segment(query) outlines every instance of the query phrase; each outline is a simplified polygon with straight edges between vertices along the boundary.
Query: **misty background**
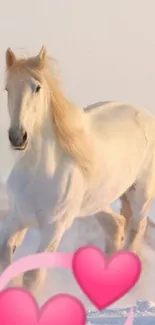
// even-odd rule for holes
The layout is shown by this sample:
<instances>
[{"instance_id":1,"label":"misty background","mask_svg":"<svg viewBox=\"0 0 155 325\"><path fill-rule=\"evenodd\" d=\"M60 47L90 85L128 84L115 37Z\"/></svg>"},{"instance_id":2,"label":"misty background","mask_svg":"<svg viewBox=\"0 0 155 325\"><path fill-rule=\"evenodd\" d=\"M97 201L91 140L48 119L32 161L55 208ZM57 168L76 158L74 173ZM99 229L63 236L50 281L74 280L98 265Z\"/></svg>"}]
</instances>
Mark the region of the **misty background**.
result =
<instances>
[{"instance_id":1,"label":"misty background","mask_svg":"<svg viewBox=\"0 0 155 325\"><path fill-rule=\"evenodd\" d=\"M16 154L10 150L7 134L9 124L7 108L6 94L4 90L5 70L5 51L8 46L18 54L26 53L34 55L38 53L43 43L47 48L48 52L56 61L67 96L79 106L83 107L95 102L111 100L118 100L145 107L155 114L155 0L46 0L42 1L34 0L13 0L15 1L6 0L1 2L0 19L0 143L0 182L5 182L16 159ZM104 247L103 235L93 220L76 221L70 231L65 235L59 250L73 251L80 245L91 243ZM67 290L75 292L79 290L69 271L64 270L59 271L55 270L55 277L51 275L45 293L46 297L55 291ZM143 283L143 294L140 288L139 297L135 296L135 291L130 295L130 299L123 300L123 303L131 303L140 298L147 300L155 299L155 295L151 285L153 277L149 274ZM146 246L146 253L151 267L150 272L155 269L154 252L148 251Z\"/></svg>"}]
</instances>

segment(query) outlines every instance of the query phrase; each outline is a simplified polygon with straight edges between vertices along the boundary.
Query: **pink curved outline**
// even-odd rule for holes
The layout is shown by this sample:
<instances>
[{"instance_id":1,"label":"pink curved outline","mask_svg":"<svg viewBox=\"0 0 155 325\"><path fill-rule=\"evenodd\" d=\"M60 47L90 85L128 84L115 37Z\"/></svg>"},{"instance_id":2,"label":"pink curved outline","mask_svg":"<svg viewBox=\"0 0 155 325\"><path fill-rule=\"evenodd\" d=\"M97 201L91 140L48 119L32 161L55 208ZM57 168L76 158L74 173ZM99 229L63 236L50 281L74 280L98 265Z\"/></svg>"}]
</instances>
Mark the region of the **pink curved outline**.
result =
<instances>
[{"instance_id":1,"label":"pink curved outline","mask_svg":"<svg viewBox=\"0 0 155 325\"><path fill-rule=\"evenodd\" d=\"M128 315L128 317L125 323L123 324L126 325L133 325L134 312L132 307Z\"/></svg>"},{"instance_id":2,"label":"pink curved outline","mask_svg":"<svg viewBox=\"0 0 155 325\"><path fill-rule=\"evenodd\" d=\"M0 277L0 292L4 288L11 279L22 273L26 271L35 269L40 268L62 267L67 268L72 268L72 262L73 254L56 252L57 253L43 253L31 255L21 258L10 265L8 267L3 273Z\"/></svg>"},{"instance_id":3,"label":"pink curved outline","mask_svg":"<svg viewBox=\"0 0 155 325\"><path fill-rule=\"evenodd\" d=\"M67 268L71 268L72 270L72 261L74 254L56 252L54 253L43 253L31 255L22 258L14 262L10 265L8 267L3 273L0 277L0 291L4 289L4 288L11 279L22 273L26 271L35 269L40 268L62 267ZM133 317L134 315L133 308L131 308L127 319L124 325L133 325Z\"/></svg>"}]
</instances>

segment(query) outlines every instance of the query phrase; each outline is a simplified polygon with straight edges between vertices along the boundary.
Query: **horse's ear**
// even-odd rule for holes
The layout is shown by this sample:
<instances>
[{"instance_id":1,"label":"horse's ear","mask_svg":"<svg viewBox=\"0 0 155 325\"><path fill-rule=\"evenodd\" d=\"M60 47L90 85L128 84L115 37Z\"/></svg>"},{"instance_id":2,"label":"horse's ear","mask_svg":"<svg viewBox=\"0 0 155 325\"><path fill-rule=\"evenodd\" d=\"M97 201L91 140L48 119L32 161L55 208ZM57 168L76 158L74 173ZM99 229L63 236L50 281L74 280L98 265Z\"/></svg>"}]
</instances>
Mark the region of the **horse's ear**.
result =
<instances>
[{"instance_id":1,"label":"horse's ear","mask_svg":"<svg viewBox=\"0 0 155 325\"><path fill-rule=\"evenodd\" d=\"M27 65L28 63L29 67L33 69L33 68L42 69L44 66L46 61L47 55L47 51L44 45L43 45L38 54L38 55L31 57L27 60Z\"/></svg>"},{"instance_id":2,"label":"horse's ear","mask_svg":"<svg viewBox=\"0 0 155 325\"><path fill-rule=\"evenodd\" d=\"M8 70L15 62L16 60L16 57L12 50L9 48L6 50L6 66Z\"/></svg>"},{"instance_id":3,"label":"horse's ear","mask_svg":"<svg viewBox=\"0 0 155 325\"><path fill-rule=\"evenodd\" d=\"M45 60L45 59L47 55L47 51L44 45L41 47L41 49L38 55L38 56L40 60L41 61Z\"/></svg>"},{"instance_id":4,"label":"horse's ear","mask_svg":"<svg viewBox=\"0 0 155 325\"><path fill-rule=\"evenodd\" d=\"M47 51L44 45L43 45L39 53L36 58L37 61L37 65L41 67L43 67L47 56Z\"/></svg>"}]
</instances>

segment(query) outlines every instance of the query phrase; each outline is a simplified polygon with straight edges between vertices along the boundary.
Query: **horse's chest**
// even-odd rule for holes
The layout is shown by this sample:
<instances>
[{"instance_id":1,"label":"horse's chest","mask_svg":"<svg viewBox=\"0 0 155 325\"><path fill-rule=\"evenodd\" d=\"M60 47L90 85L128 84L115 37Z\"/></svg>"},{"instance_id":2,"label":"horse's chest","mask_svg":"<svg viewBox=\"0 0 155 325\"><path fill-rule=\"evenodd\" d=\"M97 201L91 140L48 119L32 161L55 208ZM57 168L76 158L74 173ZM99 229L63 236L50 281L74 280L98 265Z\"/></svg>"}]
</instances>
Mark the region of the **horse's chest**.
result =
<instances>
[{"instance_id":1,"label":"horse's chest","mask_svg":"<svg viewBox=\"0 0 155 325\"><path fill-rule=\"evenodd\" d=\"M19 173L14 173L10 176L9 183L9 188L11 192L11 196L17 207L20 212L25 215L25 217L31 220L36 219L43 219L49 221L49 218L53 217L58 214L58 213L61 208L61 206L65 204L66 196L66 190L68 182L68 175L61 177L57 174L52 177L48 175L41 173L36 173L32 175L31 172L27 172L23 173L17 172Z\"/></svg>"},{"instance_id":2,"label":"horse's chest","mask_svg":"<svg viewBox=\"0 0 155 325\"><path fill-rule=\"evenodd\" d=\"M18 198L20 198L21 203L28 209L26 210L32 211L36 214L41 213L41 211L47 212L53 208L54 210L54 205L56 205L58 199L57 192L58 185L56 186L55 182L52 181L52 179L44 179L40 174L39 178L29 179L26 186L24 187L22 191L18 191L17 194ZM54 190L55 187L55 192Z\"/></svg>"}]
</instances>

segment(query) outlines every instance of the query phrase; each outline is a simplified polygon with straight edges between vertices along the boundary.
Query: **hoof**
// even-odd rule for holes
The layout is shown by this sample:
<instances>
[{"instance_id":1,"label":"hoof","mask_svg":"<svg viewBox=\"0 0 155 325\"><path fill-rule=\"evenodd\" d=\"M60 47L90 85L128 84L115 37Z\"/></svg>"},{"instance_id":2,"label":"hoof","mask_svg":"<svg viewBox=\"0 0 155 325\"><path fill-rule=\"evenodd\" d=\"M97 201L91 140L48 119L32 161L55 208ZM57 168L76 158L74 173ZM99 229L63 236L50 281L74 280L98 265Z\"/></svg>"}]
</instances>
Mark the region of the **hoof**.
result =
<instances>
[{"instance_id":1,"label":"hoof","mask_svg":"<svg viewBox=\"0 0 155 325\"><path fill-rule=\"evenodd\" d=\"M35 292L39 290L41 286L44 282L46 275L46 270L42 269L38 269L40 270L31 270L24 273L23 278L23 286L27 289L32 292Z\"/></svg>"}]
</instances>

